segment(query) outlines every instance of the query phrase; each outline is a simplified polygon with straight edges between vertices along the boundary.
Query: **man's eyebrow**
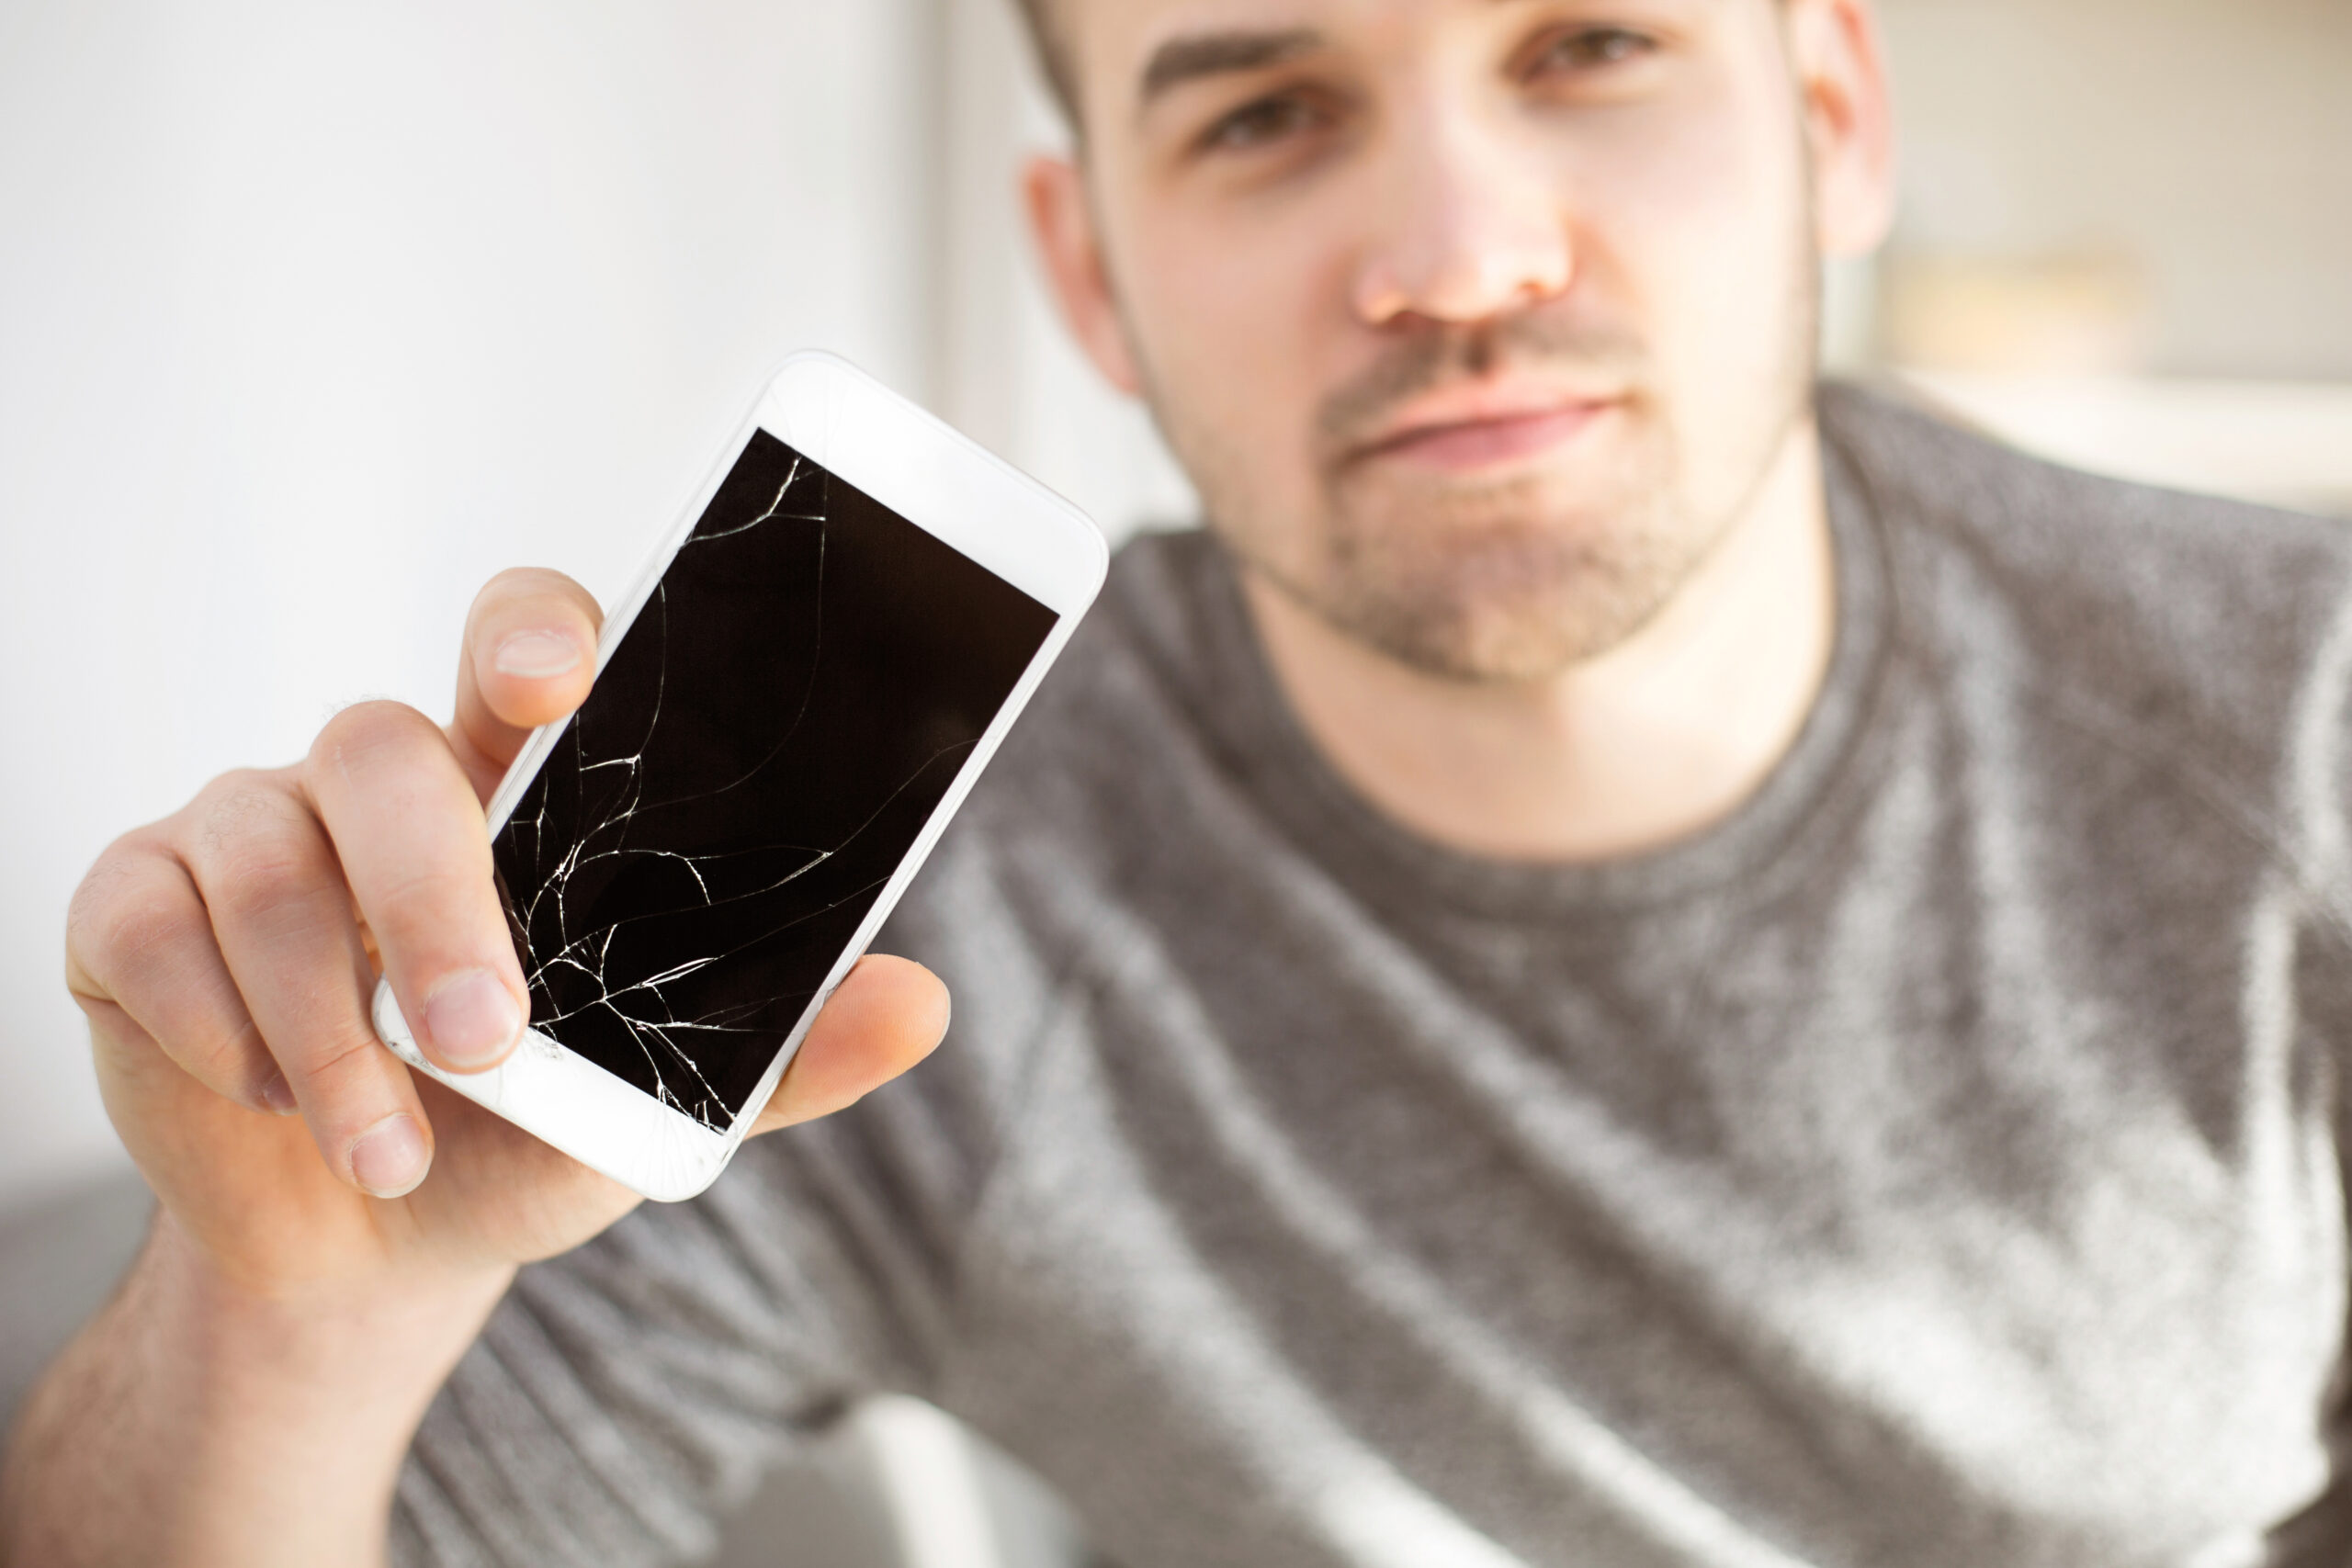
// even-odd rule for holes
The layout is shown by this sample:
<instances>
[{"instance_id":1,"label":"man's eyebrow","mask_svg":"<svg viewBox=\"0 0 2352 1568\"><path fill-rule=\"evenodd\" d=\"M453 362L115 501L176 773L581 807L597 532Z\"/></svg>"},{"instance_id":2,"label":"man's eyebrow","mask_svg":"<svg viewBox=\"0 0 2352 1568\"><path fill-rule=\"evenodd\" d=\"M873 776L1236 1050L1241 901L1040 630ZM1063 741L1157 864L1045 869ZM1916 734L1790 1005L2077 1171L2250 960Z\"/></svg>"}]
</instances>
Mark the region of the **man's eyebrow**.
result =
<instances>
[{"instance_id":1,"label":"man's eyebrow","mask_svg":"<svg viewBox=\"0 0 2352 1568\"><path fill-rule=\"evenodd\" d=\"M1209 76L1259 70L1323 48L1324 36L1310 28L1271 31L1231 30L1179 36L1163 42L1152 54L1142 74L1140 99L1144 107L1178 85Z\"/></svg>"}]
</instances>

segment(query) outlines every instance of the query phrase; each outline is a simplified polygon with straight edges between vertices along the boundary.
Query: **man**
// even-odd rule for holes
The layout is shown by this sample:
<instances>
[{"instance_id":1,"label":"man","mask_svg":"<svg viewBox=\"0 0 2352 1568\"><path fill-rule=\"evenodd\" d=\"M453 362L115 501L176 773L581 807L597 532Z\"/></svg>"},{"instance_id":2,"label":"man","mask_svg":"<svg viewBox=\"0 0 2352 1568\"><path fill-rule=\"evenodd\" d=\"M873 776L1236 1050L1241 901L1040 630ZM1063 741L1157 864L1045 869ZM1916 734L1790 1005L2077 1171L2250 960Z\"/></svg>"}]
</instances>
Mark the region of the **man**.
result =
<instances>
[{"instance_id":1,"label":"man","mask_svg":"<svg viewBox=\"0 0 2352 1568\"><path fill-rule=\"evenodd\" d=\"M762 1125L836 1115L752 1146L706 1200L620 1220L627 1196L401 1068L367 1033L373 953L442 1062L478 1069L512 1044L524 998L488 879L479 803L524 734L584 695L595 611L560 579L509 575L477 603L451 730L381 705L340 716L301 767L232 777L102 858L74 907L70 953L111 1111L164 1209L127 1287L57 1367L17 1434L5 1498L12 1562L371 1563L655 1562L689 1553L777 1450L869 1390L910 1388L972 1419L1040 1469L1124 1563L2251 1564L2352 1548L2336 1496L2346 1272L2337 1081L2352 1012L2345 738L2352 548L2324 525L2131 490L2048 469L1811 378L1816 258L1874 244L1889 209L1890 131L1867 0L1047 0L1035 16L1082 152L1031 169L1029 208L1068 319L1105 374L1148 397L1206 501L1212 533L1140 545L889 932L954 987L956 1042L904 1084L843 1109L925 1054L946 1021L938 984L909 963L869 958L831 1005Z\"/></svg>"}]
</instances>

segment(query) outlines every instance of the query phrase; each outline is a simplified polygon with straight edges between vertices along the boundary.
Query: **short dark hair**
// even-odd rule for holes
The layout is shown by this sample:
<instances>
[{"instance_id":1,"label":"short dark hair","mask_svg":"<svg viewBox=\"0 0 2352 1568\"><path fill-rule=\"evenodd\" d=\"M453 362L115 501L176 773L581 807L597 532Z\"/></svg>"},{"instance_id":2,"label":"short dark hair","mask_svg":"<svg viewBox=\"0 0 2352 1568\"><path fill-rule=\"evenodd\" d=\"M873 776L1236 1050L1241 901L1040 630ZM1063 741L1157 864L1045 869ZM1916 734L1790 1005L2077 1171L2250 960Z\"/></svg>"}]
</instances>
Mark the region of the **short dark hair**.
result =
<instances>
[{"instance_id":1,"label":"short dark hair","mask_svg":"<svg viewBox=\"0 0 2352 1568\"><path fill-rule=\"evenodd\" d=\"M1049 89L1075 134L1080 129L1076 79L1064 34L1054 11L1056 0L1014 0L1025 27L1037 61Z\"/></svg>"}]
</instances>

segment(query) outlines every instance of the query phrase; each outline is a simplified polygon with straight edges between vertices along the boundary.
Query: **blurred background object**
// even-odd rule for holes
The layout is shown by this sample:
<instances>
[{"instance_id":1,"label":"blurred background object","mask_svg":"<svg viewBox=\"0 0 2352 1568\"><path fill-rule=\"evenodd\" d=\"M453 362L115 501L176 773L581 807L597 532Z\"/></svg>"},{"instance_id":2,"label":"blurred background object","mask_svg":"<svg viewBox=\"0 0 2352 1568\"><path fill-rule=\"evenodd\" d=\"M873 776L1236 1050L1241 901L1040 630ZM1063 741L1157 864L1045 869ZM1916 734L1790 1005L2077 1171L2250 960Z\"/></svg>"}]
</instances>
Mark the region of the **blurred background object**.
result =
<instances>
[{"instance_id":1,"label":"blurred background object","mask_svg":"<svg viewBox=\"0 0 2352 1568\"><path fill-rule=\"evenodd\" d=\"M58 962L67 896L104 842L234 765L292 760L335 705L370 694L445 709L458 629L475 587L505 565L551 564L611 595L778 357L806 344L843 352L1071 496L1118 535L1190 519L1192 499L1140 411L1104 391L1054 325L1021 234L1013 187L1020 153L1058 137L1004 0L401 0L321 6L283 0L14 0L0 8L0 724L11 760L0 801L0 1373L31 1365L121 1264L143 1211L98 1102ZM2019 444L2095 469L2352 514L2352 3L2317 0L1882 0L1907 152L1904 215L1883 259L1831 268L1824 329L1832 367L1891 385ZM888 1417L858 1453L941 1454L935 1430ZM1069 1545L1044 1525L1022 1540L1061 1542L966 1562L1053 1562ZM984 1481L1001 1538L1022 1515L1014 1483Z\"/></svg>"},{"instance_id":2,"label":"blurred background object","mask_svg":"<svg viewBox=\"0 0 2352 1568\"><path fill-rule=\"evenodd\" d=\"M2012 375L1905 369L1901 384L1924 402L1959 420L2068 465L2170 488L2231 495L2266 504L2352 518L2352 382L2271 382L2248 379Z\"/></svg>"},{"instance_id":3,"label":"blurred background object","mask_svg":"<svg viewBox=\"0 0 2352 1568\"><path fill-rule=\"evenodd\" d=\"M2143 315L2129 360L2083 367L2171 377L2352 379L2352 6L2324 0L1882 0L1905 146L1904 209L1887 260L1889 276L1955 265L2035 270L2065 258L2098 257L2124 298L2086 303L2093 316Z\"/></svg>"},{"instance_id":4,"label":"blurred background object","mask_svg":"<svg viewBox=\"0 0 2352 1568\"><path fill-rule=\"evenodd\" d=\"M1948 413L2058 460L2132 479L2352 516L2352 5L2323 0L1883 0L1906 158L1902 220L1883 258L1833 286L1831 355L1842 370L1886 378Z\"/></svg>"},{"instance_id":5,"label":"blurred background object","mask_svg":"<svg viewBox=\"0 0 2352 1568\"><path fill-rule=\"evenodd\" d=\"M1913 252L1884 264L1878 288L1880 348L1891 364L1978 374L2102 378L2131 373L2145 364L2154 321L2146 271L2128 253L1991 259Z\"/></svg>"}]
</instances>

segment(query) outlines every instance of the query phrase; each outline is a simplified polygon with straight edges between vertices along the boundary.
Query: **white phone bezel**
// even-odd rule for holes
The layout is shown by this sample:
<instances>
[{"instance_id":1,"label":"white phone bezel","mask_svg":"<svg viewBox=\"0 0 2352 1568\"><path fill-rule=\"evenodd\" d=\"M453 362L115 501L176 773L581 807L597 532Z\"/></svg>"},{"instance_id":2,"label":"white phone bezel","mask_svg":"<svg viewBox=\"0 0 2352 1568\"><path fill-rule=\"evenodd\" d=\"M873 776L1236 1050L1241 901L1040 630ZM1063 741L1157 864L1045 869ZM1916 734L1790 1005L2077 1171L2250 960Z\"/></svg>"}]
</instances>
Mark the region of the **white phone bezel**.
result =
<instances>
[{"instance_id":1,"label":"white phone bezel","mask_svg":"<svg viewBox=\"0 0 2352 1568\"><path fill-rule=\"evenodd\" d=\"M1109 564L1104 536L1078 509L915 405L832 355L811 351L786 359L675 524L666 533L627 596L612 607L598 641L600 672L756 430L767 432L1056 612L1057 622L831 970L729 1131L720 1134L533 1031L496 1069L470 1075L446 1072L424 1060L386 981L378 986L373 1010L379 1034L405 1063L650 1199L673 1202L700 1193L724 1168L793 1057L817 1012L895 906L1099 591ZM568 720L539 728L526 742L488 804L487 829L495 837L567 726Z\"/></svg>"}]
</instances>

